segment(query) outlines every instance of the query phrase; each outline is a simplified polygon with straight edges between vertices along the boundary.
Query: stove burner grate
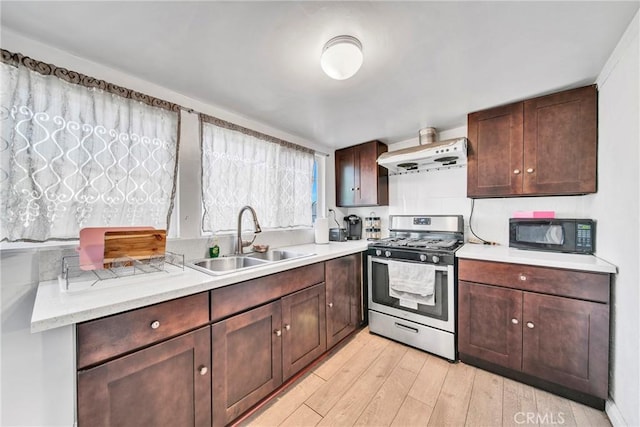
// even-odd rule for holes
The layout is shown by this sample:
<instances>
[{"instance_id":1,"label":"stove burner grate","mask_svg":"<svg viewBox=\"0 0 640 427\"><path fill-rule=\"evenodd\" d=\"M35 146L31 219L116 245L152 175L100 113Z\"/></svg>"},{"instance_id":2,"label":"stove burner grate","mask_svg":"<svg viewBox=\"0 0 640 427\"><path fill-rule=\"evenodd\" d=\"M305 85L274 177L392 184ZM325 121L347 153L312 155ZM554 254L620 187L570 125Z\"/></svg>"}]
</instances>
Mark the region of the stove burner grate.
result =
<instances>
[{"instance_id":1,"label":"stove burner grate","mask_svg":"<svg viewBox=\"0 0 640 427\"><path fill-rule=\"evenodd\" d=\"M392 247L426 248L427 249L449 249L458 245L458 241L455 239L441 239L419 238L411 238L390 237L379 242L385 246Z\"/></svg>"}]
</instances>

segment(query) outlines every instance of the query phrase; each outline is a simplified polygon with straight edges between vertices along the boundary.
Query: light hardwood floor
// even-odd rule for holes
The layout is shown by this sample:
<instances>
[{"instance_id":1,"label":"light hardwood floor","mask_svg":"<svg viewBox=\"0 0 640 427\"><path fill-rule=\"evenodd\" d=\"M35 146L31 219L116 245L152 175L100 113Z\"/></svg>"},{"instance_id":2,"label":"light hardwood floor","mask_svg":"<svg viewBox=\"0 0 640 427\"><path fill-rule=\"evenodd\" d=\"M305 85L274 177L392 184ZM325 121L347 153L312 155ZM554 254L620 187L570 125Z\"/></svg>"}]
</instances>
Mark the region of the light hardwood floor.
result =
<instances>
[{"instance_id":1,"label":"light hardwood floor","mask_svg":"<svg viewBox=\"0 0 640 427\"><path fill-rule=\"evenodd\" d=\"M338 349L326 360L293 384L278 397L240 425L253 427L266 426L476 426L611 426L605 413L543 391L462 363L453 364L434 356L372 334L365 328Z\"/></svg>"}]
</instances>

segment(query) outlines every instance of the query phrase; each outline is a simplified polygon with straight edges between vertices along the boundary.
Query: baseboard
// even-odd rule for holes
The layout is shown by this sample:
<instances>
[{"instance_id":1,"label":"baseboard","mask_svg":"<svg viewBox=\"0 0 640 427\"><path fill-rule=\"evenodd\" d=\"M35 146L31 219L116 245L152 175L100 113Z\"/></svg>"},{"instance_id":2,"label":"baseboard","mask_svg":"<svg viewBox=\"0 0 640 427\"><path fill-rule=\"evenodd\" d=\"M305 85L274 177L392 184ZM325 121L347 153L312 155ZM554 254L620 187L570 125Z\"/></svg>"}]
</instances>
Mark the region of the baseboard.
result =
<instances>
[{"instance_id":1,"label":"baseboard","mask_svg":"<svg viewBox=\"0 0 640 427\"><path fill-rule=\"evenodd\" d=\"M617 406L614 401L609 398L605 403L605 411L613 427L625 427L629 424L626 423L622 414Z\"/></svg>"}]
</instances>

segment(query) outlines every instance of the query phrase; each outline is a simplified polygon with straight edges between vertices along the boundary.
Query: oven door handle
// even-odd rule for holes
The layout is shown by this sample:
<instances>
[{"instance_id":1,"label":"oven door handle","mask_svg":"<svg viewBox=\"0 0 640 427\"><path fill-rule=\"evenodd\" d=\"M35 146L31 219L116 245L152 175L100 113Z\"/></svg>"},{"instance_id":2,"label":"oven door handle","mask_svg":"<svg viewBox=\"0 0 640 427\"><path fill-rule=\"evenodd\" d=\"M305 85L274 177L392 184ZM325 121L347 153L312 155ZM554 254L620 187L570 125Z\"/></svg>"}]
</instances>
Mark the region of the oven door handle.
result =
<instances>
[{"instance_id":1,"label":"oven door handle","mask_svg":"<svg viewBox=\"0 0 640 427\"><path fill-rule=\"evenodd\" d=\"M388 265L390 261L395 262L412 262L416 263L414 261L402 260L389 259L377 257L369 257L371 258L371 262L376 262L382 264L386 264ZM436 271L448 271L448 266L434 266ZM424 264L427 265L434 265L432 264Z\"/></svg>"}]
</instances>

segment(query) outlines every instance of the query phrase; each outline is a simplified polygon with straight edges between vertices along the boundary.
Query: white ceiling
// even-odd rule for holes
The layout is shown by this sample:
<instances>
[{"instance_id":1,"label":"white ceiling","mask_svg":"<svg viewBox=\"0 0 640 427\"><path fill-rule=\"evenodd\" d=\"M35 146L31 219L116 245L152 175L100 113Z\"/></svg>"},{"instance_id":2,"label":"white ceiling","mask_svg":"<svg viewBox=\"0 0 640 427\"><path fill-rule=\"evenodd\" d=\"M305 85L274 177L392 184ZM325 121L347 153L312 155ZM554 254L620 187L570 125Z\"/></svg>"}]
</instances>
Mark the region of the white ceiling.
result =
<instances>
[{"instance_id":1,"label":"white ceiling","mask_svg":"<svg viewBox=\"0 0 640 427\"><path fill-rule=\"evenodd\" d=\"M429 125L442 130L465 125L467 113L505 103L593 82L640 5L640 1L498 2L407 2L399 1L377 2L277 2L105 1L1 1L1 27L139 77L188 96L317 143L340 148L376 138L389 143L417 136L418 130ZM335 81L323 74L318 61L325 41L340 34L354 35L362 41L365 60L362 69L350 80Z\"/></svg>"}]
</instances>

